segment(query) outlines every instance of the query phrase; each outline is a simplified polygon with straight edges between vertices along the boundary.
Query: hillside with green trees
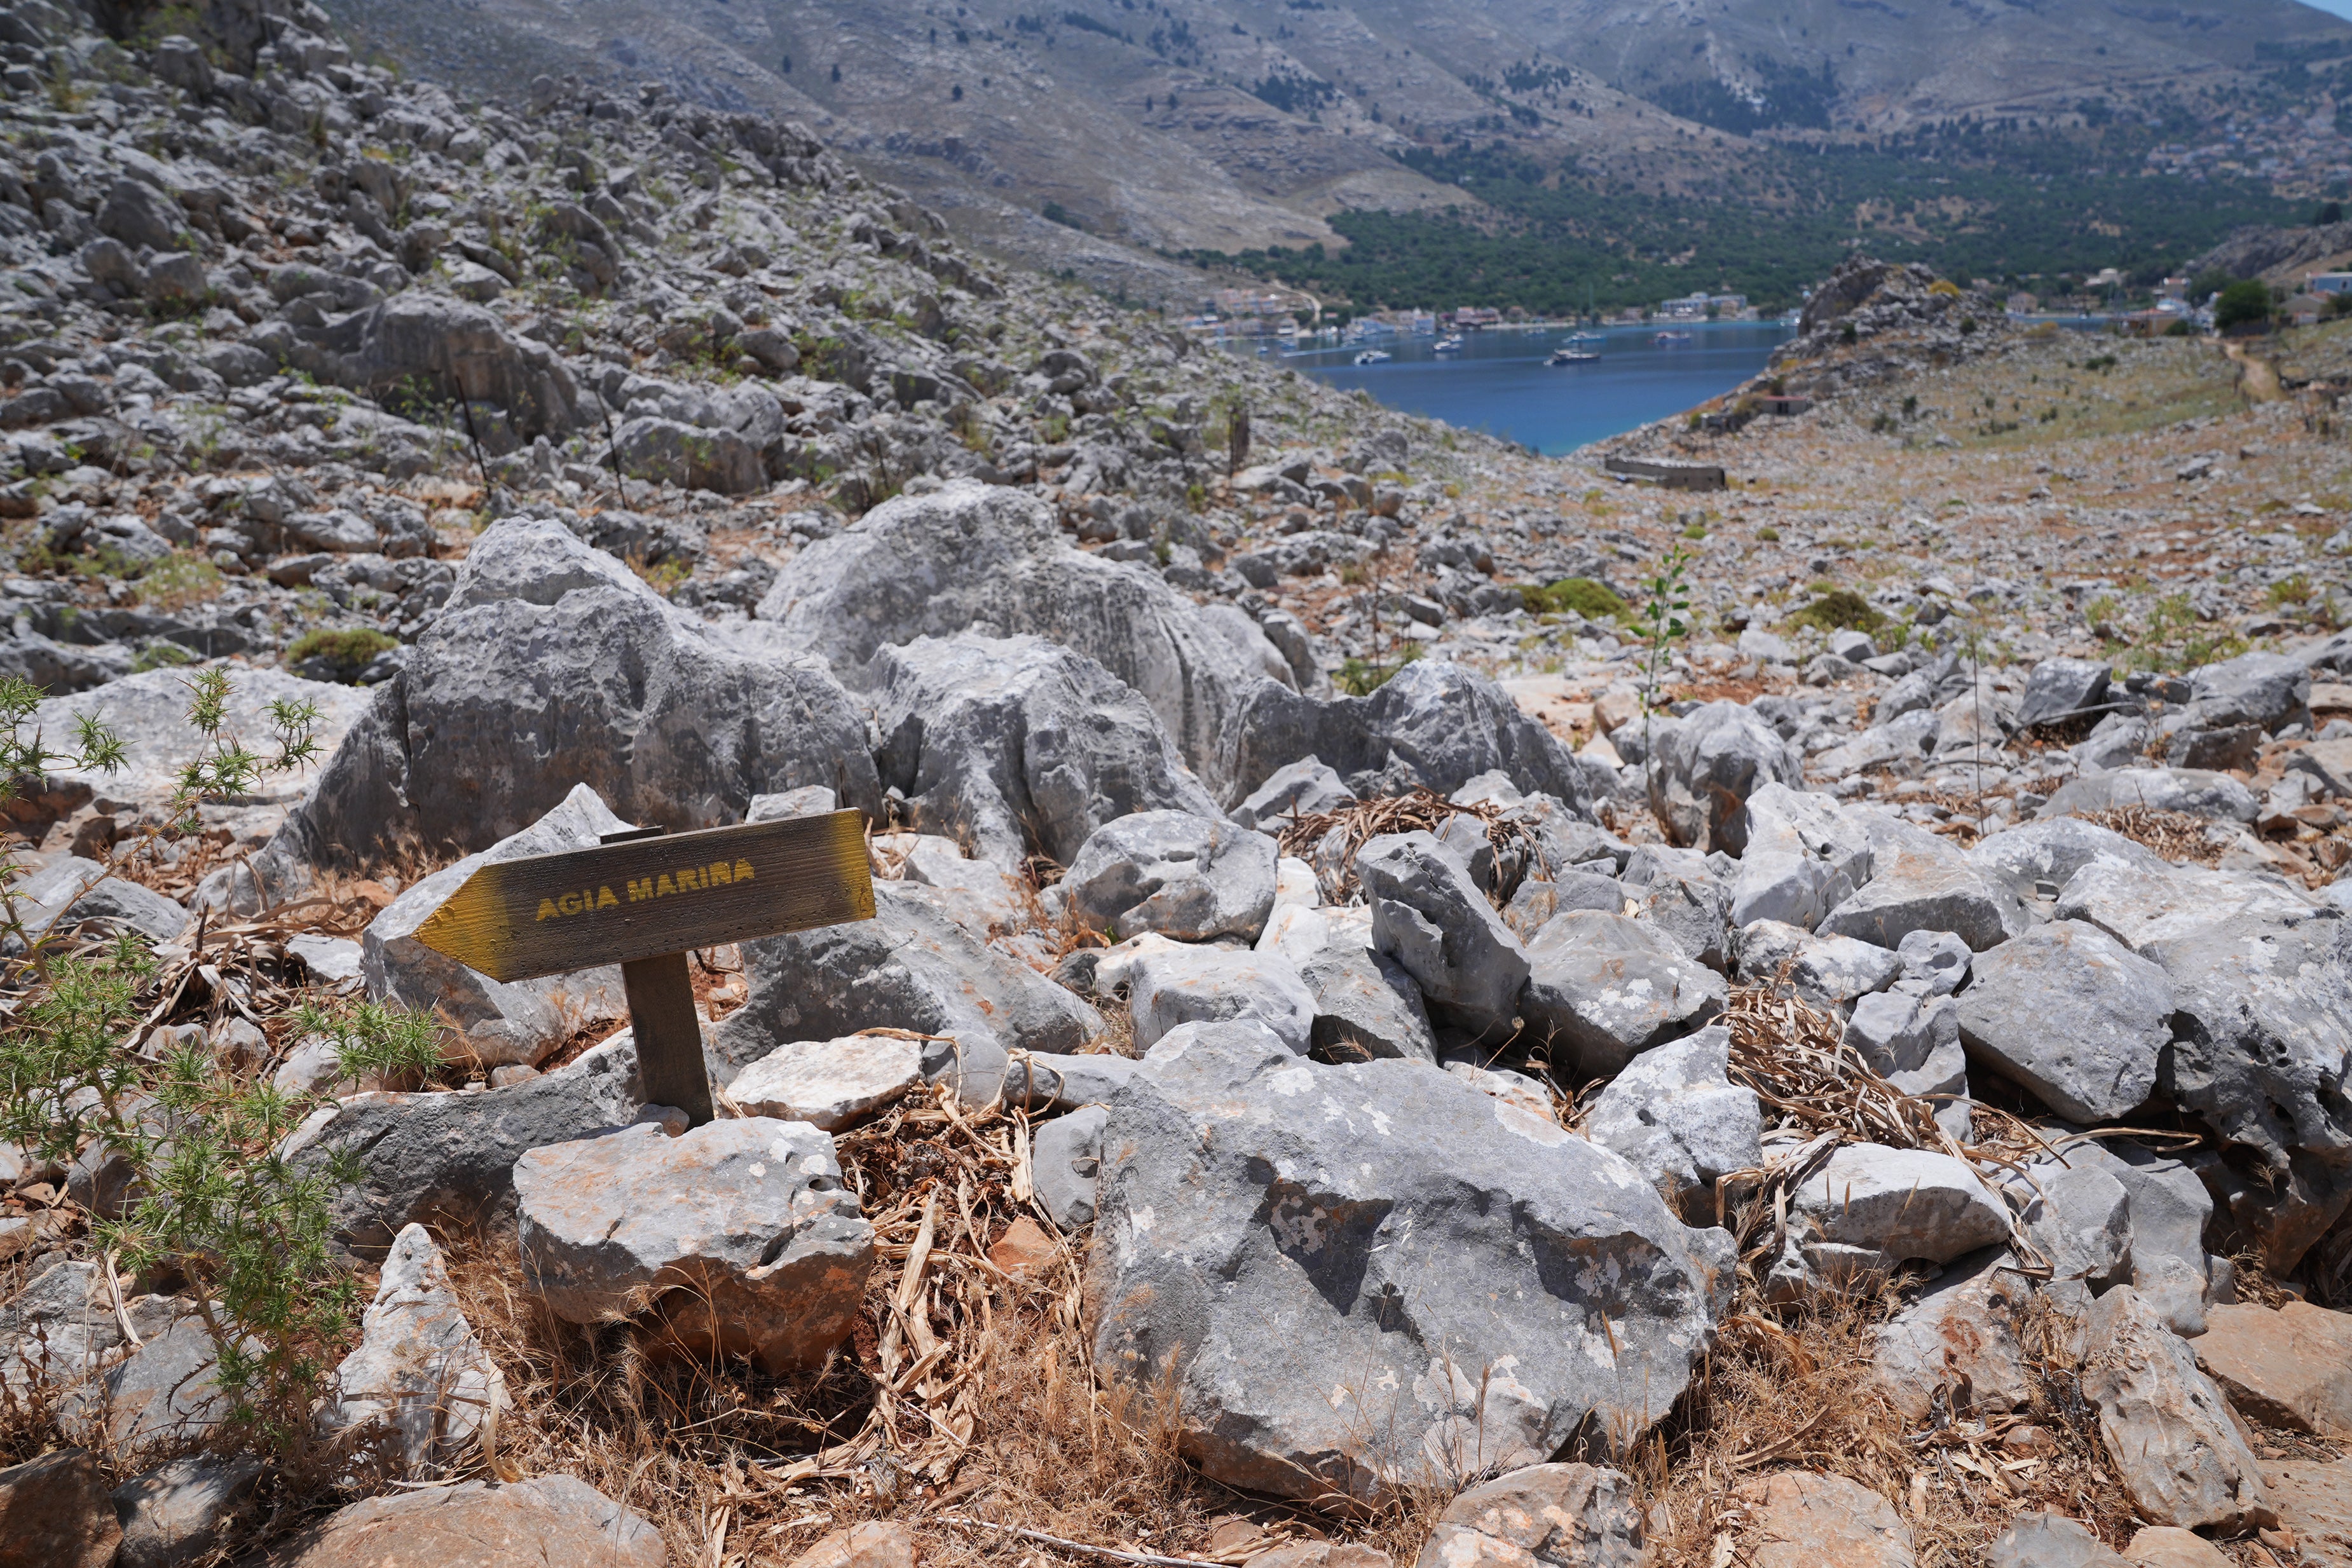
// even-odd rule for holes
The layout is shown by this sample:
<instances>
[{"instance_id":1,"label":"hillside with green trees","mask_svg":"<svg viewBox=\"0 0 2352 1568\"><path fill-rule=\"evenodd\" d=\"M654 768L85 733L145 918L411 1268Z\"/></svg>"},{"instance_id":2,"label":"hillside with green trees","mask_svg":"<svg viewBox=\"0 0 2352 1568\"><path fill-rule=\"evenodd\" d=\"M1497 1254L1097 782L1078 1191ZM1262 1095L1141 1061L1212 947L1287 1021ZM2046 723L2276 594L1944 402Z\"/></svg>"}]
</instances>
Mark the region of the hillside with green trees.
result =
<instances>
[{"instance_id":1,"label":"hillside with green trees","mask_svg":"<svg viewBox=\"0 0 2352 1568\"><path fill-rule=\"evenodd\" d=\"M1616 309L1699 291L1741 293L1767 309L1789 306L1857 245L1890 260L1922 261L1954 277L2011 281L2043 293L2112 266L2147 284L2243 225L2301 221L2309 205L2279 199L2255 180L2218 177L2198 182L2138 173L2143 149L2162 129L2137 124L2104 134L2000 133L1981 129L1822 150L1760 147L1712 183L1669 193L1535 161L1503 139L1412 150L1402 162L1478 199L1449 213L1342 212L1329 221L1349 244L1217 255L1190 252L1187 258L1302 287L1357 309L1473 304L1551 314Z\"/></svg>"}]
</instances>

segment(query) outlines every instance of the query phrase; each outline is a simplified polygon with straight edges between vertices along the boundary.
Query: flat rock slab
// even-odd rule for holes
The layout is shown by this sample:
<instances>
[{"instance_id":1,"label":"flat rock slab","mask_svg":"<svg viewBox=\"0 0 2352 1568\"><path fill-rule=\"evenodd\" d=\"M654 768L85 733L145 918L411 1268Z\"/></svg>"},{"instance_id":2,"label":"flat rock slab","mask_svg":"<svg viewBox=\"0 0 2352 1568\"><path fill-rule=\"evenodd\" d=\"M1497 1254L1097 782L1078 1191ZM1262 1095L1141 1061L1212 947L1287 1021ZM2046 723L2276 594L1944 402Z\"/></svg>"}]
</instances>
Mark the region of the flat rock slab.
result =
<instances>
[{"instance_id":1,"label":"flat rock slab","mask_svg":"<svg viewBox=\"0 0 2352 1568\"><path fill-rule=\"evenodd\" d=\"M2084 1393L2098 1408L2103 1448L2141 1518L2185 1528L2231 1531L2276 1522L2255 1461L2230 1415L2222 1395L2198 1367L2190 1343L2179 1338L2130 1286L2113 1289L2091 1304L2081 1379Z\"/></svg>"},{"instance_id":2,"label":"flat rock slab","mask_svg":"<svg viewBox=\"0 0 2352 1568\"><path fill-rule=\"evenodd\" d=\"M802 1369L821 1361L848 1333L873 1260L872 1230L843 1181L830 1137L805 1124L754 1117L714 1122L673 1139L652 1124L529 1152L515 1166L520 1243L526 1283L563 1320L584 1323L624 1320L657 1310L676 1341L691 1352L749 1354L772 1374Z\"/></svg>"},{"instance_id":3,"label":"flat rock slab","mask_svg":"<svg viewBox=\"0 0 2352 1568\"><path fill-rule=\"evenodd\" d=\"M2200 1365L2225 1391L2239 1412L2265 1425L2315 1434L2352 1435L2352 1316L2292 1301L2277 1311L2252 1304L2209 1307L2206 1333L2192 1343Z\"/></svg>"},{"instance_id":4,"label":"flat rock slab","mask_svg":"<svg viewBox=\"0 0 2352 1568\"><path fill-rule=\"evenodd\" d=\"M1895 949L1914 931L1954 932L1979 954L2022 932L2027 921L2015 895L2004 885L1976 868L1960 850L1937 835L1879 815L1870 824L1873 872L1869 882L1824 916L1817 928L1822 935L1853 936L1884 948Z\"/></svg>"},{"instance_id":5,"label":"flat rock slab","mask_svg":"<svg viewBox=\"0 0 2352 1568\"><path fill-rule=\"evenodd\" d=\"M664 1541L653 1524L572 1476L554 1475L507 1485L471 1481L373 1498L345 1508L299 1538L275 1560L276 1568L543 1568L550 1564L577 1564L585 1568L665 1568L669 1560Z\"/></svg>"},{"instance_id":6,"label":"flat rock slab","mask_svg":"<svg viewBox=\"0 0 2352 1568\"><path fill-rule=\"evenodd\" d=\"M1791 1471L1744 1483L1738 1491L1754 1519L1747 1536L1748 1563L1754 1568L1913 1568L1916 1561L1910 1534L1885 1497L1843 1477Z\"/></svg>"},{"instance_id":7,"label":"flat rock slab","mask_svg":"<svg viewBox=\"0 0 2352 1568\"><path fill-rule=\"evenodd\" d=\"M1646 1563L1642 1511L1634 1501L1632 1481L1621 1472L1583 1464L1542 1464L1517 1470L1461 1493L1448 1505L1415 1562L1414 1568L1529 1568L1538 1563L1590 1568L1640 1568Z\"/></svg>"},{"instance_id":8,"label":"flat rock slab","mask_svg":"<svg viewBox=\"0 0 2352 1568\"><path fill-rule=\"evenodd\" d=\"M2011 1235L2007 1210L1961 1160L1935 1152L1851 1144L1838 1150L1794 1195L1790 1207L1817 1222L1825 1239L1837 1246L1876 1250L1891 1263L1916 1259L1944 1264L1979 1249L2006 1242Z\"/></svg>"},{"instance_id":9,"label":"flat rock slab","mask_svg":"<svg viewBox=\"0 0 2352 1568\"><path fill-rule=\"evenodd\" d=\"M916 1540L912 1528L897 1521L870 1521L830 1531L794 1561L791 1568L914 1568Z\"/></svg>"},{"instance_id":10,"label":"flat rock slab","mask_svg":"<svg viewBox=\"0 0 2352 1568\"><path fill-rule=\"evenodd\" d=\"M2284 1527L2294 1539L2294 1562L2316 1568L2336 1568L2352 1559L2352 1458L2326 1462L2283 1461L2263 1466L2263 1480Z\"/></svg>"},{"instance_id":11,"label":"flat rock slab","mask_svg":"<svg viewBox=\"0 0 2352 1568\"><path fill-rule=\"evenodd\" d=\"M1727 1081L1729 1030L1720 1024L1643 1053L1602 1092L1586 1118L1585 1135L1627 1157L1691 1225L1717 1224L1715 1183L1720 1176L1760 1165L1761 1108L1755 1092Z\"/></svg>"},{"instance_id":12,"label":"flat rock slab","mask_svg":"<svg viewBox=\"0 0 2352 1568\"><path fill-rule=\"evenodd\" d=\"M837 1132L890 1104L923 1081L923 1051L920 1042L885 1035L855 1035L829 1040L786 1041L744 1068L726 1091L746 1114L807 1123L827 1133Z\"/></svg>"},{"instance_id":13,"label":"flat rock slab","mask_svg":"<svg viewBox=\"0 0 2352 1568\"><path fill-rule=\"evenodd\" d=\"M1417 1476L1543 1462L1589 1418L1636 1434L1664 1416L1686 1383L1731 1276L1726 1233L1686 1229L1622 1157L1410 1061L1328 1066L1293 1057L1253 1022L1190 1026L1156 1047L1147 1073L1113 1098L1103 1134L1091 1299L1097 1362L1109 1375L1178 1395L1182 1449L1217 1481L1284 1496L1387 1499Z\"/></svg>"},{"instance_id":14,"label":"flat rock slab","mask_svg":"<svg viewBox=\"0 0 2352 1568\"><path fill-rule=\"evenodd\" d=\"M1971 1057L2027 1089L2048 1108L2075 1122L2098 1124L2123 1118L2143 1104L2156 1085L2159 1055L2170 1040L2174 994L2166 972L2089 923L2060 921L2042 925L1976 959L1972 982L1958 999L1960 1037Z\"/></svg>"},{"instance_id":15,"label":"flat rock slab","mask_svg":"<svg viewBox=\"0 0 2352 1568\"><path fill-rule=\"evenodd\" d=\"M1435 1037L1421 994L1409 973L1392 957L1349 944L1328 946L1300 967L1300 977L1316 998L1311 1044L1322 1061L1343 1061L1393 1057L1436 1062Z\"/></svg>"}]
</instances>

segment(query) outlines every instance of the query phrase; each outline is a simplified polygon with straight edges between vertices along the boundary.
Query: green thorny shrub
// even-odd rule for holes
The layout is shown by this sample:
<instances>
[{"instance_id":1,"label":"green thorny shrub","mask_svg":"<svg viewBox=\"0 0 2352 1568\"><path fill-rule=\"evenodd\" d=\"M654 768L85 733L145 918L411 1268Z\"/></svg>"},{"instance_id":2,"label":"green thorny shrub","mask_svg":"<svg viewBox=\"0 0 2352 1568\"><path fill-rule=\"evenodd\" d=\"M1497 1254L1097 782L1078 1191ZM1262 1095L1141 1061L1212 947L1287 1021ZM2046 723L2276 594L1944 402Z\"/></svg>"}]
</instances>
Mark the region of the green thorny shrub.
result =
<instances>
[{"instance_id":1,"label":"green thorny shrub","mask_svg":"<svg viewBox=\"0 0 2352 1568\"><path fill-rule=\"evenodd\" d=\"M250 1446L280 1455L299 1454L311 1435L310 1411L361 1308L360 1283L329 1251L331 1198L361 1176L351 1155L306 1162L283 1156L281 1145L321 1099L281 1091L258 1071L233 1070L200 1043L184 1040L152 1060L139 1053L157 960L140 938L125 934L109 946L64 953L48 936L28 935L11 904L5 920L26 949L5 977L19 1002L0 1036L0 1134L35 1159L65 1163L97 1144L128 1174L118 1213L91 1216L91 1241L113 1269L182 1276L215 1347L230 1431ZM202 744L180 771L165 831L194 831L205 801L251 792L267 775L299 768L317 756L314 706L281 701L269 706L274 753L248 750L229 727L227 674L215 668L192 675L189 719ZM295 1031L326 1038L346 1079L415 1077L438 1063L438 1032L430 1018L368 1002L301 1006L287 1020ZM125 759L125 744L93 716L77 716L72 747L52 752L28 726L42 694L22 679L1 678L0 800L22 779L59 765L112 771ZM14 878L14 853L0 852L0 878Z\"/></svg>"}]
</instances>

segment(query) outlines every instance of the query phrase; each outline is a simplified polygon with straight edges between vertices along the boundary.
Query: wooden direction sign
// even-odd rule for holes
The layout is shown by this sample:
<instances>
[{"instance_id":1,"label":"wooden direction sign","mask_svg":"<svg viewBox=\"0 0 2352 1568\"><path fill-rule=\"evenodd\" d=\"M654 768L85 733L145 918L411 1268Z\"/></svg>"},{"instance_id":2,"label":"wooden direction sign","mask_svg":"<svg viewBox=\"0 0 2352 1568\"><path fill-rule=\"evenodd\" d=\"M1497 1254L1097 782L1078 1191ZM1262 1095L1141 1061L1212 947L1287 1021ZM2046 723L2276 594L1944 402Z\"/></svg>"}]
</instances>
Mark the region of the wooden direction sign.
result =
<instances>
[{"instance_id":1,"label":"wooden direction sign","mask_svg":"<svg viewBox=\"0 0 2352 1568\"><path fill-rule=\"evenodd\" d=\"M860 813L845 811L670 835L658 828L608 835L601 846L490 863L478 868L415 933L421 943L501 983L619 963L623 971L647 1100L681 1108L697 1125L711 1119L711 1102L686 956L693 949L875 917L875 899Z\"/></svg>"}]
</instances>

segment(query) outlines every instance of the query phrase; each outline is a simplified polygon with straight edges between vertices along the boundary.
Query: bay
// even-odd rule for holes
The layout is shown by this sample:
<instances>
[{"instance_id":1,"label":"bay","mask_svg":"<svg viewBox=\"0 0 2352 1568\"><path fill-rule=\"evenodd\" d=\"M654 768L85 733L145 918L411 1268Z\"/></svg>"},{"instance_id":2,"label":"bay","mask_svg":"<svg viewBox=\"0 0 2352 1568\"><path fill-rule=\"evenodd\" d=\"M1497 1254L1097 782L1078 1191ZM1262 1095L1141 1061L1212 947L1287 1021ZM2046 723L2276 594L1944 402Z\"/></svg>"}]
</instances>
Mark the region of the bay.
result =
<instances>
[{"instance_id":1,"label":"bay","mask_svg":"<svg viewBox=\"0 0 2352 1568\"><path fill-rule=\"evenodd\" d=\"M1365 345L1311 350L1281 356L1282 362L1343 390L1362 389L1388 407L1509 438L1552 456L1687 410L1740 384L1765 369L1772 350L1793 334L1779 321L1615 327L1599 329L1600 341L1577 345L1601 354L1598 361L1554 367L1545 363L1554 349L1566 343L1572 329L1471 331L1458 354L1436 355L1431 337L1378 340L1392 360L1361 367L1350 362ZM1667 330L1688 335L1688 342L1659 343L1657 335Z\"/></svg>"}]
</instances>

